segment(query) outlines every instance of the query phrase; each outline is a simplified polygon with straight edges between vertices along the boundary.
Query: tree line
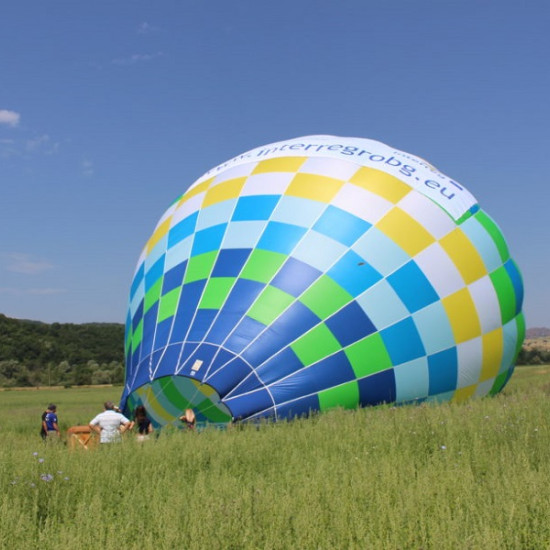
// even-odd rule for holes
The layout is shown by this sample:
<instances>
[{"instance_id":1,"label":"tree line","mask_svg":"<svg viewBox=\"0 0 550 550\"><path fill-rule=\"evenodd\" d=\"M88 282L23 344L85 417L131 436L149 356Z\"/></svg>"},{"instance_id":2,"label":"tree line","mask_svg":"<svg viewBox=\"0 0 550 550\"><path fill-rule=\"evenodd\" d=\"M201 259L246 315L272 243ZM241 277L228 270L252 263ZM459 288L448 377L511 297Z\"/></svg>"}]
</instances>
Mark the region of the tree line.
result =
<instances>
[{"instance_id":1,"label":"tree line","mask_svg":"<svg viewBox=\"0 0 550 550\"><path fill-rule=\"evenodd\" d=\"M538 346L535 344L528 346L523 346L518 356L517 363L519 365L535 365L550 364L550 349L542 345Z\"/></svg>"},{"instance_id":2,"label":"tree line","mask_svg":"<svg viewBox=\"0 0 550 550\"><path fill-rule=\"evenodd\" d=\"M124 380L124 325L113 323L64 324L60 323L49 324L35 321L13 319L0 314L0 387L15 387L56 385L121 384Z\"/></svg>"}]
</instances>

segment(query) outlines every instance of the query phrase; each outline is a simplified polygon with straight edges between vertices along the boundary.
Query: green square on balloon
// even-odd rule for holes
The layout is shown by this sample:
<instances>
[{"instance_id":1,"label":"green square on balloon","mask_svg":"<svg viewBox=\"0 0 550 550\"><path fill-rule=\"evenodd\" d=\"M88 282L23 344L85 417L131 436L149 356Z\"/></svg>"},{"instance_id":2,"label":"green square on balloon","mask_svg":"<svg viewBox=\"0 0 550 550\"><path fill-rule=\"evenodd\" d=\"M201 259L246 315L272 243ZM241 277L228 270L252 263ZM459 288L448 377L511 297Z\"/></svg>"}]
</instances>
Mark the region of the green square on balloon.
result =
<instances>
[{"instance_id":1,"label":"green square on balloon","mask_svg":"<svg viewBox=\"0 0 550 550\"><path fill-rule=\"evenodd\" d=\"M213 251L193 256L189 259L184 280L184 284L208 278L211 272L217 257L217 252Z\"/></svg>"},{"instance_id":2,"label":"green square on balloon","mask_svg":"<svg viewBox=\"0 0 550 550\"><path fill-rule=\"evenodd\" d=\"M177 287L163 295L160 300L158 313L157 322L160 322L174 315L178 305L181 292L181 287Z\"/></svg>"},{"instance_id":3,"label":"green square on balloon","mask_svg":"<svg viewBox=\"0 0 550 550\"><path fill-rule=\"evenodd\" d=\"M513 285L508 273L503 265L502 266L489 275L495 289L499 302L501 313L501 319L503 324L505 324L514 318L516 314L516 297Z\"/></svg>"},{"instance_id":4,"label":"green square on balloon","mask_svg":"<svg viewBox=\"0 0 550 550\"><path fill-rule=\"evenodd\" d=\"M300 298L300 301L321 319L325 319L351 301L353 298L349 293L328 276L323 275L308 288Z\"/></svg>"},{"instance_id":5,"label":"green square on balloon","mask_svg":"<svg viewBox=\"0 0 550 550\"><path fill-rule=\"evenodd\" d=\"M240 275L241 278L248 279L264 283L268 283L272 279L286 259L286 255L276 252L259 249L252 250L252 252Z\"/></svg>"},{"instance_id":6,"label":"green square on balloon","mask_svg":"<svg viewBox=\"0 0 550 550\"><path fill-rule=\"evenodd\" d=\"M320 324L308 332L291 345L292 350L294 351L302 363L306 366L310 365L342 349L340 344L328 327L324 324Z\"/></svg>"},{"instance_id":7,"label":"green square on balloon","mask_svg":"<svg viewBox=\"0 0 550 550\"><path fill-rule=\"evenodd\" d=\"M204 290L201 300L199 304L199 309L221 309L226 300L229 293L234 285L235 279L234 277L214 277L209 279Z\"/></svg>"},{"instance_id":8,"label":"green square on balloon","mask_svg":"<svg viewBox=\"0 0 550 550\"><path fill-rule=\"evenodd\" d=\"M510 255L507 245L500 230L494 221L484 212L480 210L475 214L475 218L482 224L493 240L499 252L502 262L505 262L509 259Z\"/></svg>"},{"instance_id":9,"label":"green square on balloon","mask_svg":"<svg viewBox=\"0 0 550 550\"><path fill-rule=\"evenodd\" d=\"M318 395L321 411L323 411L331 408L340 407L347 409L353 409L357 408L359 401L359 388L356 381L351 381L332 388L321 391Z\"/></svg>"},{"instance_id":10,"label":"green square on balloon","mask_svg":"<svg viewBox=\"0 0 550 550\"><path fill-rule=\"evenodd\" d=\"M163 280L161 278L146 292L144 302L144 312L146 313L159 299L161 293Z\"/></svg>"},{"instance_id":11,"label":"green square on balloon","mask_svg":"<svg viewBox=\"0 0 550 550\"><path fill-rule=\"evenodd\" d=\"M138 325L132 335L132 352L136 350L141 342L143 338L143 319L141 319Z\"/></svg>"},{"instance_id":12,"label":"green square on balloon","mask_svg":"<svg viewBox=\"0 0 550 550\"><path fill-rule=\"evenodd\" d=\"M361 378L386 369L392 366L391 359L387 351L382 338L379 333L374 333L356 342L349 346L344 350L357 378Z\"/></svg>"},{"instance_id":13,"label":"green square on balloon","mask_svg":"<svg viewBox=\"0 0 550 550\"><path fill-rule=\"evenodd\" d=\"M247 313L247 316L258 321L267 326L271 324L283 311L293 303L294 297L287 293L273 286L266 286L260 295L256 300Z\"/></svg>"}]
</instances>

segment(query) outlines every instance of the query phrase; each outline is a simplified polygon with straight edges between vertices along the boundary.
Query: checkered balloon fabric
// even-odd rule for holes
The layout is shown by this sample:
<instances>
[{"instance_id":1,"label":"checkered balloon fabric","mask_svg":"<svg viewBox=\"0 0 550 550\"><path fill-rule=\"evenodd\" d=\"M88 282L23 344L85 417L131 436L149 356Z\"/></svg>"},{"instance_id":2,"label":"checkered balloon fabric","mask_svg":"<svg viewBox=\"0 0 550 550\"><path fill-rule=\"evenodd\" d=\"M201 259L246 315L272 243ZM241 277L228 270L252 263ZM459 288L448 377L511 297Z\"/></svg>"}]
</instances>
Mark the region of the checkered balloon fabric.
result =
<instances>
[{"instance_id":1,"label":"checkered balloon fabric","mask_svg":"<svg viewBox=\"0 0 550 550\"><path fill-rule=\"evenodd\" d=\"M186 407L195 409L199 421L218 422L266 417L281 419L337 407L351 408L384 403L461 400L499 392L510 378L524 335L522 278L498 227L463 186L445 176L423 160L368 139L310 136L257 148L215 168L198 180L165 212L141 254L131 288L126 331L126 379L122 402L128 412L143 403L158 426L175 423Z\"/></svg>"}]
</instances>

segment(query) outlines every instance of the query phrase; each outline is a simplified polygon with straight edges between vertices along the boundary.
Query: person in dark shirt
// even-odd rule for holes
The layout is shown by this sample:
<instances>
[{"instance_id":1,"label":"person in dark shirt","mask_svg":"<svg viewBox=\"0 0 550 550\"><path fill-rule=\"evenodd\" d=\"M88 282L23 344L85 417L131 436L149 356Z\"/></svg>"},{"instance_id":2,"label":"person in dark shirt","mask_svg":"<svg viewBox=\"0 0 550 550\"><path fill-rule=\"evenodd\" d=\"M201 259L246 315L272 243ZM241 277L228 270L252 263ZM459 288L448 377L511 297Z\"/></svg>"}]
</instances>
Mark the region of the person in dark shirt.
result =
<instances>
[{"instance_id":1,"label":"person in dark shirt","mask_svg":"<svg viewBox=\"0 0 550 550\"><path fill-rule=\"evenodd\" d=\"M60 432L58 424L58 418L56 412L56 404L49 404L47 410L42 415L42 428L41 433L42 437L46 440L57 440L60 436Z\"/></svg>"},{"instance_id":2,"label":"person in dark shirt","mask_svg":"<svg viewBox=\"0 0 550 550\"><path fill-rule=\"evenodd\" d=\"M134 424L137 428L138 432L136 437L138 441L143 441L149 438L149 436L154 430L153 426L149 418L148 418L146 409L143 405L139 405L136 409L134 415Z\"/></svg>"}]
</instances>

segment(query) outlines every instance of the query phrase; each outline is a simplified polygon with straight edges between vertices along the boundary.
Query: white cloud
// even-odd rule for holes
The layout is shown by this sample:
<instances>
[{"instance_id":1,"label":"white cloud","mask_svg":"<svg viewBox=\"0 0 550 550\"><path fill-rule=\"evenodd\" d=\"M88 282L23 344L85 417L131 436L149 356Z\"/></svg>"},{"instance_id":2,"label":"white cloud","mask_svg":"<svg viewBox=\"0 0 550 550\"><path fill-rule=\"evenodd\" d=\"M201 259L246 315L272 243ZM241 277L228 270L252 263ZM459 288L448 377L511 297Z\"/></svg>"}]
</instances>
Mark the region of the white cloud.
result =
<instances>
[{"instance_id":1,"label":"white cloud","mask_svg":"<svg viewBox=\"0 0 550 550\"><path fill-rule=\"evenodd\" d=\"M164 54L161 52L150 54L134 54L128 57L124 58L117 58L112 60L112 63L116 65L132 65L143 62L147 62L162 56Z\"/></svg>"},{"instance_id":2,"label":"white cloud","mask_svg":"<svg viewBox=\"0 0 550 550\"><path fill-rule=\"evenodd\" d=\"M9 126L14 127L18 125L20 120L20 114L14 111L6 110L0 110L0 124L4 124Z\"/></svg>"},{"instance_id":3,"label":"white cloud","mask_svg":"<svg viewBox=\"0 0 550 550\"><path fill-rule=\"evenodd\" d=\"M158 27L151 25L148 22L144 22L139 25L138 29L138 33L141 34L149 34L155 32L156 32L160 29Z\"/></svg>"},{"instance_id":4,"label":"white cloud","mask_svg":"<svg viewBox=\"0 0 550 550\"><path fill-rule=\"evenodd\" d=\"M46 154L54 154L58 152L59 148L59 143L52 141L49 135L43 133L43 135L33 138L26 140L25 147L26 151L31 152L40 151Z\"/></svg>"},{"instance_id":5,"label":"white cloud","mask_svg":"<svg viewBox=\"0 0 550 550\"><path fill-rule=\"evenodd\" d=\"M6 271L28 275L35 275L51 269L54 267L51 263L43 260L32 258L30 255L22 253L12 253L3 255L6 261Z\"/></svg>"}]
</instances>

